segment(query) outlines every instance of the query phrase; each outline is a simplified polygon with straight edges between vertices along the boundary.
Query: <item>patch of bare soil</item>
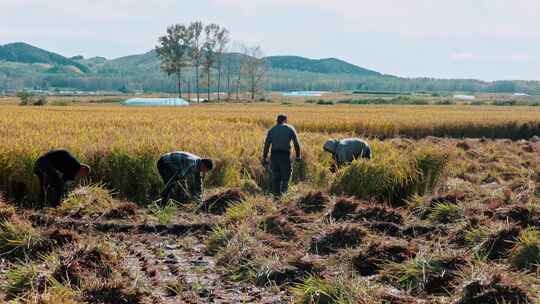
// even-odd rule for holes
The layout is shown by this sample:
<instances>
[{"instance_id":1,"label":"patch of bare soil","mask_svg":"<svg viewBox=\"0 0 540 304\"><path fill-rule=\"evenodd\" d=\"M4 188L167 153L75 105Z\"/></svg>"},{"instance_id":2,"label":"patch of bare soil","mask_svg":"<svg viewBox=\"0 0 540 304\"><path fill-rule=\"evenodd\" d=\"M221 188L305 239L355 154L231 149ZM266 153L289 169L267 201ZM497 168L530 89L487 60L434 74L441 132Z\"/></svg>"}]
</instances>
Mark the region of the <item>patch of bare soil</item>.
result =
<instances>
[{"instance_id":1,"label":"patch of bare soil","mask_svg":"<svg viewBox=\"0 0 540 304\"><path fill-rule=\"evenodd\" d=\"M256 284L259 286L267 286L300 283L307 277L311 275L319 275L323 269L321 263L314 259L306 256L294 256L288 260L286 264L280 265L278 267L270 268L257 274Z\"/></svg>"},{"instance_id":2,"label":"patch of bare soil","mask_svg":"<svg viewBox=\"0 0 540 304\"><path fill-rule=\"evenodd\" d=\"M437 204L443 203L448 204L448 203L453 204L457 204L465 200L466 194L465 192L450 192L452 193L448 193L437 196L432 197L430 200L430 206L432 207L436 205Z\"/></svg>"},{"instance_id":3,"label":"patch of bare soil","mask_svg":"<svg viewBox=\"0 0 540 304\"><path fill-rule=\"evenodd\" d=\"M431 294L446 294L454 290L455 286L455 281L457 278L457 274L461 269L467 265L467 260L463 257L459 256L443 257L437 261L440 266L444 271L435 275L430 275L427 279L424 289L426 293Z\"/></svg>"},{"instance_id":4,"label":"patch of bare soil","mask_svg":"<svg viewBox=\"0 0 540 304\"><path fill-rule=\"evenodd\" d=\"M264 286L255 286L249 283L232 281L215 263L214 259L205 253L202 237L196 235L172 236L166 237L153 234L126 236L116 233L113 237L121 239L121 243L128 244L129 251L124 260L131 277L135 278L147 289L151 290L152 294L150 303L188 303L195 304L218 303L284 303L288 302L288 296L282 291L275 292ZM288 275L291 273L284 270L283 275ZM276 273L276 279L281 278Z\"/></svg>"},{"instance_id":5,"label":"patch of bare soil","mask_svg":"<svg viewBox=\"0 0 540 304\"><path fill-rule=\"evenodd\" d=\"M438 227L436 227L432 225L415 224L407 226L405 229L402 230L402 235L407 238L427 237L431 237L432 235L437 233L439 232L437 228Z\"/></svg>"},{"instance_id":6,"label":"patch of bare soil","mask_svg":"<svg viewBox=\"0 0 540 304\"><path fill-rule=\"evenodd\" d=\"M136 304L143 303L145 294L136 289L129 289L123 286L116 284L115 285L105 286L84 291L83 299L89 303L104 304Z\"/></svg>"},{"instance_id":7,"label":"patch of bare soil","mask_svg":"<svg viewBox=\"0 0 540 304\"><path fill-rule=\"evenodd\" d=\"M362 220L370 222L373 221L384 222L388 222L400 225L403 223L403 216L399 212L394 209L386 207L380 206L363 206L358 208L356 212L355 219L358 220Z\"/></svg>"},{"instance_id":8,"label":"patch of bare soil","mask_svg":"<svg viewBox=\"0 0 540 304\"><path fill-rule=\"evenodd\" d=\"M297 200L297 204L298 208L302 209L306 213L314 213L323 211L330 202L330 197L326 194L320 191L316 192L311 192L302 197Z\"/></svg>"},{"instance_id":9,"label":"patch of bare soil","mask_svg":"<svg viewBox=\"0 0 540 304\"><path fill-rule=\"evenodd\" d=\"M138 209L138 207L135 203L129 202L124 202L119 204L119 205L108 211L105 215L106 218L115 219L120 219L127 218L131 217L135 215Z\"/></svg>"},{"instance_id":10,"label":"patch of bare soil","mask_svg":"<svg viewBox=\"0 0 540 304\"><path fill-rule=\"evenodd\" d=\"M408 295L390 291L382 288L375 292L377 298L381 300L383 304L414 304L419 303L417 299L414 297Z\"/></svg>"},{"instance_id":11,"label":"patch of bare soil","mask_svg":"<svg viewBox=\"0 0 540 304\"><path fill-rule=\"evenodd\" d=\"M525 206L521 205L512 205L512 206L501 208L495 210L495 214L498 219L507 220L514 222L520 226L525 228L529 226L536 226L540 225L540 215L538 212L534 212L530 209Z\"/></svg>"},{"instance_id":12,"label":"patch of bare soil","mask_svg":"<svg viewBox=\"0 0 540 304\"><path fill-rule=\"evenodd\" d=\"M78 233L72 230L64 229L53 229L55 228L47 230L43 233L43 237L50 241L51 245L60 247L69 243L77 242L81 239Z\"/></svg>"},{"instance_id":13,"label":"patch of bare soil","mask_svg":"<svg viewBox=\"0 0 540 304\"><path fill-rule=\"evenodd\" d=\"M271 215L266 217L261 221L260 226L263 230L281 239L286 240L290 240L294 238L296 234L295 228L291 225L283 215L277 214L279 215Z\"/></svg>"},{"instance_id":14,"label":"patch of bare soil","mask_svg":"<svg viewBox=\"0 0 540 304\"><path fill-rule=\"evenodd\" d=\"M58 266L53 272L52 277L59 282L73 284L80 286L89 278L96 278L102 280L110 279L114 271L120 268L120 261L109 253L98 247L88 247L73 251L69 251L65 254L60 256L60 262Z\"/></svg>"},{"instance_id":15,"label":"patch of bare soil","mask_svg":"<svg viewBox=\"0 0 540 304\"><path fill-rule=\"evenodd\" d=\"M505 258L509 256L510 252L514 245L514 243L520 235L521 229L520 227L513 225L500 230L493 234L488 237L488 239L481 244L481 251L485 254L487 258L491 260L495 260Z\"/></svg>"},{"instance_id":16,"label":"patch of bare soil","mask_svg":"<svg viewBox=\"0 0 540 304\"><path fill-rule=\"evenodd\" d=\"M357 225L347 224L339 225L328 227L327 230L322 232L311 240L310 251L311 252L316 254L325 255L337 252L337 250L350 247L355 247L360 244L367 233L363 228Z\"/></svg>"},{"instance_id":17,"label":"patch of bare soil","mask_svg":"<svg viewBox=\"0 0 540 304\"><path fill-rule=\"evenodd\" d=\"M390 222L369 222L371 223L367 223L367 228L372 231L375 232L384 234L395 237L398 237L402 235L402 228L398 225L394 223Z\"/></svg>"},{"instance_id":18,"label":"patch of bare soil","mask_svg":"<svg viewBox=\"0 0 540 304\"><path fill-rule=\"evenodd\" d=\"M339 197L336 201L329 216L335 220L345 220L351 218L359 206L359 203L352 198L344 197Z\"/></svg>"}]
</instances>

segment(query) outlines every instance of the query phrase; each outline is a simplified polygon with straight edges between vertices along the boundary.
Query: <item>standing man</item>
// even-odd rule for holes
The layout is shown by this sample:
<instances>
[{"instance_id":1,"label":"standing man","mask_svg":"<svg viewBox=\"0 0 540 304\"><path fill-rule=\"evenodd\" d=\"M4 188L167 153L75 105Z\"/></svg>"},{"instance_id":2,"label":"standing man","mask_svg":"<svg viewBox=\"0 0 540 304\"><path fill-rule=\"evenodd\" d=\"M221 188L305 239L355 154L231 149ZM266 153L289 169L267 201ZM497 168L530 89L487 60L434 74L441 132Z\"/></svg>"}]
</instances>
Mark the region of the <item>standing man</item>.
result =
<instances>
[{"instance_id":1,"label":"standing man","mask_svg":"<svg viewBox=\"0 0 540 304\"><path fill-rule=\"evenodd\" d=\"M333 139L329 140L324 144L323 149L327 152L331 153L335 162L335 166L338 167L349 163L358 158L372 159L372 153L371 148L367 142L359 138L348 138L346 139Z\"/></svg>"},{"instance_id":2,"label":"standing man","mask_svg":"<svg viewBox=\"0 0 540 304\"><path fill-rule=\"evenodd\" d=\"M296 154L296 159L301 161L301 149L296 130L291 125L287 124L287 116L282 114L277 117L277 124L268 131L264 146L263 159L262 161L264 165L268 165L267 157L271 146L271 154L270 163L272 174L272 193L277 197L279 197L288 191L288 185L292 175L291 152L291 141L293 142Z\"/></svg>"},{"instance_id":3,"label":"standing man","mask_svg":"<svg viewBox=\"0 0 540 304\"><path fill-rule=\"evenodd\" d=\"M88 176L90 172L90 168L88 165L82 164L72 155L67 150L52 150L38 158L34 166L34 172L38 177L40 181L40 194L39 201L42 208L47 205L54 207L60 205L61 201L66 194L66 182L75 180L75 178Z\"/></svg>"},{"instance_id":4,"label":"standing man","mask_svg":"<svg viewBox=\"0 0 540 304\"><path fill-rule=\"evenodd\" d=\"M200 206L203 201L203 174L213 169L213 163L211 159L203 159L196 155L187 152L177 151L165 154L158 160L157 166L159 173L165 184L165 188L162 193L161 204L164 207L172 196L177 202L185 202L192 199Z\"/></svg>"}]
</instances>

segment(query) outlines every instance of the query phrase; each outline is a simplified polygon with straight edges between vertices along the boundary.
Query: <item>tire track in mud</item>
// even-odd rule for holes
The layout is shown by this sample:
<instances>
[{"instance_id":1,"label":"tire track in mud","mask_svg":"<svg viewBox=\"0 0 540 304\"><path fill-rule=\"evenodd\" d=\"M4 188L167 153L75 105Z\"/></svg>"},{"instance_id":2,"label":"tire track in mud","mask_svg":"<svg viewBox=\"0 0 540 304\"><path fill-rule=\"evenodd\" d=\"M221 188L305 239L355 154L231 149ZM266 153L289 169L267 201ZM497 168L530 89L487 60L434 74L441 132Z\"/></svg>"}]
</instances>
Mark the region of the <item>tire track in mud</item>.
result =
<instances>
[{"instance_id":1,"label":"tire track in mud","mask_svg":"<svg viewBox=\"0 0 540 304\"><path fill-rule=\"evenodd\" d=\"M139 235L111 234L112 239L124 245L128 254L125 259L126 267L132 278L151 292L150 303L189 303L193 304L206 303L287 303L286 295L273 291L268 288L257 287L250 284L233 282L224 278L215 264L214 259L204 253L204 246L201 239L192 235L179 236L166 236L146 234Z\"/></svg>"},{"instance_id":2,"label":"tire track in mud","mask_svg":"<svg viewBox=\"0 0 540 304\"><path fill-rule=\"evenodd\" d=\"M225 276L223 271L215 263L214 258L205 253L203 241L205 236L212 228L214 224L206 223L194 223L163 225L137 224L67 219L62 219L40 214L34 214L29 217L35 225L43 227L54 227L74 230L93 238L106 239L121 247L126 254L124 258L124 267L132 280L134 285L149 293L144 303L186 303L191 304L214 303L260 303L267 304L288 303L288 296L282 291L264 287L258 287L253 284L233 281Z\"/></svg>"}]
</instances>

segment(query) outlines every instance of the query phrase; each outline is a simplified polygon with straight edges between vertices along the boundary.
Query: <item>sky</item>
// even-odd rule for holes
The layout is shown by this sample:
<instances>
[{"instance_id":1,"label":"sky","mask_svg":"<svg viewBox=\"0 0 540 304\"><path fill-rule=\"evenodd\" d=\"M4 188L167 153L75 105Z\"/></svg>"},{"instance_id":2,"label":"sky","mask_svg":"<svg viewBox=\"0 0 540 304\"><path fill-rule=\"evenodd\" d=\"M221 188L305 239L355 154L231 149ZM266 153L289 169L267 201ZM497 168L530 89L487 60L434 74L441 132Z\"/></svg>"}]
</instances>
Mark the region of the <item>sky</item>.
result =
<instances>
[{"instance_id":1,"label":"sky","mask_svg":"<svg viewBox=\"0 0 540 304\"><path fill-rule=\"evenodd\" d=\"M229 29L232 39L250 45L260 45L266 55L297 55L316 59L334 57L383 73L405 77L472 78L486 80L519 79L540 80L540 0L264 0L10 0L0 0L0 44L22 41L66 56L83 55L87 57L100 56L112 58L147 52L155 46L158 37L164 33L168 25L198 20L217 23Z\"/></svg>"}]
</instances>

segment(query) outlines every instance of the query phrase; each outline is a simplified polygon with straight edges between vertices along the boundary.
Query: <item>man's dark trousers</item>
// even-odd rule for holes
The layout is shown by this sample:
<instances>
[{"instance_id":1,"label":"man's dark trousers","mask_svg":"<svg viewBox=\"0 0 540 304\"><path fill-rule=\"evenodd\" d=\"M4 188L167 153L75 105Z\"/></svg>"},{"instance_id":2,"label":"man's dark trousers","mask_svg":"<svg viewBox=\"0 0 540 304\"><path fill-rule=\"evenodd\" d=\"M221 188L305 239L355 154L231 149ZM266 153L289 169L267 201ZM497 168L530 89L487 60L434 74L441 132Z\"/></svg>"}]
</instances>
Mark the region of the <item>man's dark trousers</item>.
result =
<instances>
[{"instance_id":1,"label":"man's dark trousers","mask_svg":"<svg viewBox=\"0 0 540 304\"><path fill-rule=\"evenodd\" d=\"M171 193L170 197L177 201L182 203L188 201L189 197L187 190L187 184L185 179L179 179L173 187ZM164 183L167 184L172 177L177 173L172 167L168 165L161 159L159 159L157 165L158 171Z\"/></svg>"},{"instance_id":2,"label":"man's dark trousers","mask_svg":"<svg viewBox=\"0 0 540 304\"><path fill-rule=\"evenodd\" d=\"M65 183L59 173L50 163L47 159L40 158L36 162L34 169L34 173L37 175L40 182L40 190L39 199L40 207L42 208L46 206L56 207L56 206L60 205L62 199L65 195L66 191L65 187Z\"/></svg>"},{"instance_id":3,"label":"man's dark trousers","mask_svg":"<svg viewBox=\"0 0 540 304\"><path fill-rule=\"evenodd\" d=\"M278 152L272 151L271 157L270 159L271 163L270 163L272 174L272 193L278 197L284 194L288 191L289 182L291 178L292 172L292 166L290 157L290 153L286 152Z\"/></svg>"}]
</instances>

